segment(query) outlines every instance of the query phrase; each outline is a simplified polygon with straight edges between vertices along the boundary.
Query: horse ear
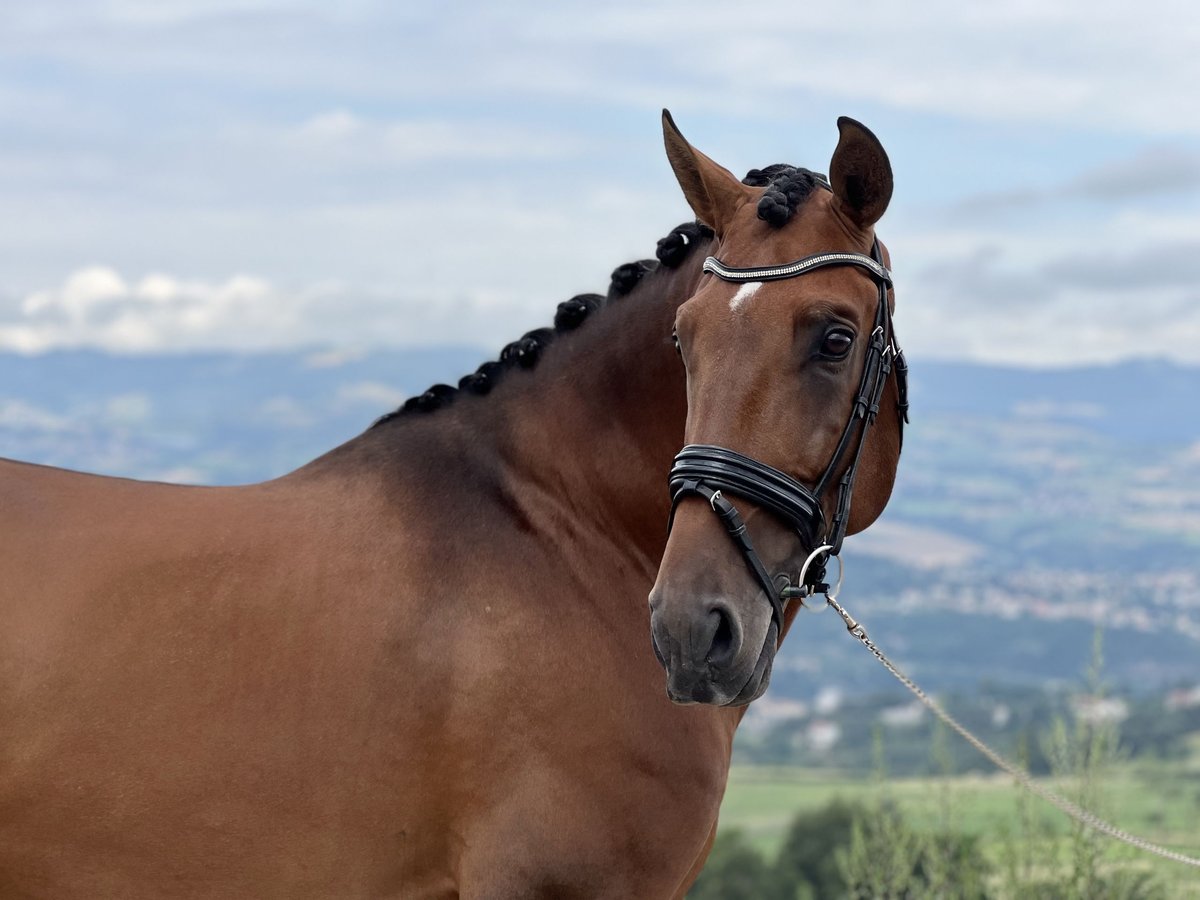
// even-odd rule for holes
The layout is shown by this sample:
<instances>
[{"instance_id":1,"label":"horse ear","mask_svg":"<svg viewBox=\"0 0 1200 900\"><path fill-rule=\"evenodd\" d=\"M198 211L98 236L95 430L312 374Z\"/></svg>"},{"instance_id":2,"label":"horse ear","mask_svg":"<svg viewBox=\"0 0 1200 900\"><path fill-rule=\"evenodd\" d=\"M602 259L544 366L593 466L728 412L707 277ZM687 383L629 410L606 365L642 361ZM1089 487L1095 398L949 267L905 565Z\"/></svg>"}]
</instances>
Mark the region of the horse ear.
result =
<instances>
[{"instance_id":1,"label":"horse ear","mask_svg":"<svg viewBox=\"0 0 1200 900\"><path fill-rule=\"evenodd\" d=\"M831 186L843 212L859 228L867 230L879 220L887 209L893 190L893 177L888 157L881 144L872 132L860 123L848 117L840 117L837 122L841 136L830 163Z\"/></svg>"},{"instance_id":2,"label":"horse ear","mask_svg":"<svg viewBox=\"0 0 1200 900\"><path fill-rule=\"evenodd\" d=\"M738 207L749 200L754 192L743 184L730 172L690 145L679 131L668 110L663 109L663 129L666 154L687 201L699 220L713 228L718 235L722 234Z\"/></svg>"}]
</instances>

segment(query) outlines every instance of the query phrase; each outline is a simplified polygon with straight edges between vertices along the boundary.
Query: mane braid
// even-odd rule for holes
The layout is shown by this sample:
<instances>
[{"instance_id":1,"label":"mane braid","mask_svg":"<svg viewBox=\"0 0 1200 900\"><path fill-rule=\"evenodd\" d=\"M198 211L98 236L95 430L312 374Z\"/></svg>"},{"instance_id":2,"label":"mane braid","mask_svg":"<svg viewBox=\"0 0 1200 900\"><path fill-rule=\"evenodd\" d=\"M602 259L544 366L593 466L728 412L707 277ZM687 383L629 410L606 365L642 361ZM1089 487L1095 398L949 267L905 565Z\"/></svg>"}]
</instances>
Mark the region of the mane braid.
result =
<instances>
[{"instance_id":1,"label":"mane braid","mask_svg":"<svg viewBox=\"0 0 1200 900\"><path fill-rule=\"evenodd\" d=\"M781 164L775 164L762 169L751 169L743 180L744 184L765 189L757 208L758 217L775 227L781 227L788 222L796 210L817 188L832 190L826 175L804 168Z\"/></svg>"},{"instance_id":2,"label":"mane braid","mask_svg":"<svg viewBox=\"0 0 1200 900\"><path fill-rule=\"evenodd\" d=\"M542 328L531 331L502 349L498 360L485 362L474 372L462 377L456 386L436 383L421 394L409 398L397 409L382 416L373 423L372 429L410 414L431 412L448 405L462 392L483 395L489 393L506 372L516 369L529 369L535 366L545 348L558 335L578 328L591 313L628 294L647 276L661 267L673 269L680 265L700 241L714 236L712 229L700 222L690 222L679 225L657 243L656 259L635 261L621 265L613 271L607 295L580 294L558 304L555 315L553 328Z\"/></svg>"}]
</instances>

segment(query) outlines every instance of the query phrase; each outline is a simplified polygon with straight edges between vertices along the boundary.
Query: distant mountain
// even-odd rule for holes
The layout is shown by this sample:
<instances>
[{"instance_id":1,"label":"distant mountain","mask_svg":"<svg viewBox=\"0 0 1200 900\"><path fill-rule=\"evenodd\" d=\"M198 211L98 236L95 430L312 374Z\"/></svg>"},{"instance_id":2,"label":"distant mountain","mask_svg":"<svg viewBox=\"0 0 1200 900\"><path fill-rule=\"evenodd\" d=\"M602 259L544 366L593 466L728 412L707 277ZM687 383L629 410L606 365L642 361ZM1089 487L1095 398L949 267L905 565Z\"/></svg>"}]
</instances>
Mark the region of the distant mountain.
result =
<instances>
[{"instance_id":1,"label":"distant mountain","mask_svg":"<svg viewBox=\"0 0 1200 900\"><path fill-rule=\"evenodd\" d=\"M1200 678L1200 370L1157 361L1044 371L913 360L912 416L896 491L883 521L847 542L845 604L873 628L882 645L937 688L980 680L1032 680L1067 677L1087 660L1093 621L1110 629L1110 676L1146 686ZM211 483L244 483L281 475L362 431L377 417L435 381L454 381L487 357L475 347L446 347L398 352L319 351L254 355L211 354L122 357L91 351L62 351L32 358L0 353L0 456L131 477ZM774 693L807 696L828 681L873 688L887 683L887 676L827 618L805 616L780 659Z\"/></svg>"},{"instance_id":2,"label":"distant mountain","mask_svg":"<svg viewBox=\"0 0 1200 900\"><path fill-rule=\"evenodd\" d=\"M468 347L444 347L390 352L321 351L248 355L215 353L149 356L115 356L96 351L61 351L29 357L0 353L0 455L113 475L215 484L243 483L279 476L363 431L376 418L435 381L455 381L485 358L484 351Z\"/></svg>"},{"instance_id":3,"label":"distant mountain","mask_svg":"<svg viewBox=\"0 0 1200 900\"><path fill-rule=\"evenodd\" d=\"M919 362L913 369L915 403L928 413L1064 422L1133 446L1190 443L1200 440L1200 368L1185 367L1163 360L1135 360L1108 365L1058 369L1024 369L963 363Z\"/></svg>"}]
</instances>

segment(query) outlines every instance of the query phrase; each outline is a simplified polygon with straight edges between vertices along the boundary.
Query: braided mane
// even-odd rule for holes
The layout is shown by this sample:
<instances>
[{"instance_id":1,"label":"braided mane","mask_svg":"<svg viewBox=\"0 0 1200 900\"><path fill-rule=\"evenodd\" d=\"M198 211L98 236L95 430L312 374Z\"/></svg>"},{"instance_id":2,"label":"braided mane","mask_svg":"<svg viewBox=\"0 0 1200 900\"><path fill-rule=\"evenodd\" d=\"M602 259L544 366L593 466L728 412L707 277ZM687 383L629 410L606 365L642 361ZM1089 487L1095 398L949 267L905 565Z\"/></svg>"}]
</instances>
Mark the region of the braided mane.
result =
<instances>
[{"instance_id":1,"label":"braided mane","mask_svg":"<svg viewBox=\"0 0 1200 900\"><path fill-rule=\"evenodd\" d=\"M766 188L757 206L758 217L776 227L781 227L788 222L797 209L811 194L814 189L831 190L827 177L805 168L781 164L777 164L761 169L752 169L742 181L747 185Z\"/></svg>"},{"instance_id":2,"label":"braided mane","mask_svg":"<svg viewBox=\"0 0 1200 900\"><path fill-rule=\"evenodd\" d=\"M457 385L435 384L422 393L406 400L402 406L378 419L372 428L414 413L431 412L448 405L462 392L485 396L512 369L531 369L538 361L545 348L558 335L576 329L594 312L628 294L647 276L660 267L676 268L687 258L699 241L713 237L713 231L705 224L695 221L679 225L657 243L656 258L626 263L614 269L606 295L588 293L577 295L558 304L552 327L533 330L503 348L497 360L485 362L474 371L462 377ZM758 204L758 217L775 227L782 227L815 189L831 190L826 176L807 169L783 164L748 171L742 183L765 190Z\"/></svg>"},{"instance_id":3,"label":"braided mane","mask_svg":"<svg viewBox=\"0 0 1200 900\"><path fill-rule=\"evenodd\" d=\"M623 264L613 271L607 294L579 294L557 305L553 326L530 331L501 350L498 360L485 362L473 372L461 378L457 385L435 384L419 395L411 397L398 409L383 416L374 423L373 428L414 413L430 412L448 405L462 392L480 395L488 394L506 373L514 369L528 369L535 366L545 348L557 335L575 330L594 312L629 294L643 279L661 266L673 269L681 264L700 241L714 236L712 230L698 221L679 225L657 243L656 259L645 259Z\"/></svg>"}]
</instances>

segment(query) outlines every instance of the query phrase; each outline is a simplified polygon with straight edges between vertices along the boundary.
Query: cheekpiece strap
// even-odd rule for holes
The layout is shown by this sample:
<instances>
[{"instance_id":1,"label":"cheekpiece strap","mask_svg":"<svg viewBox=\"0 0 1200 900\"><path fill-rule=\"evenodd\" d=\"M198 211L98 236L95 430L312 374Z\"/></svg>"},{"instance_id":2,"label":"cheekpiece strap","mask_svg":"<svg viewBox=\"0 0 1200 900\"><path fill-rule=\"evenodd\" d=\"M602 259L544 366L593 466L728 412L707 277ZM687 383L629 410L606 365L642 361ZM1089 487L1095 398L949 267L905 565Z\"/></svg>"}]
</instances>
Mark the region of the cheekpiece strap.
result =
<instances>
[{"instance_id":1,"label":"cheekpiece strap","mask_svg":"<svg viewBox=\"0 0 1200 900\"><path fill-rule=\"evenodd\" d=\"M682 497L689 494L696 494L707 500L742 555L750 572L759 583L772 607L772 613L777 629L777 643L782 641L784 622L784 602L780 587L771 577L756 551L741 515L731 502L723 496L723 492L696 480L689 479L673 483L674 498L673 502L676 506Z\"/></svg>"},{"instance_id":2,"label":"cheekpiece strap","mask_svg":"<svg viewBox=\"0 0 1200 900\"><path fill-rule=\"evenodd\" d=\"M867 255L850 252L831 252L812 255L783 265L740 268L726 266L714 256L707 257L703 265L703 271L729 282L740 283L782 280L799 276L815 269L831 266L853 265L867 270L880 282L886 285L892 285L891 273L882 263Z\"/></svg>"}]
</instances>

